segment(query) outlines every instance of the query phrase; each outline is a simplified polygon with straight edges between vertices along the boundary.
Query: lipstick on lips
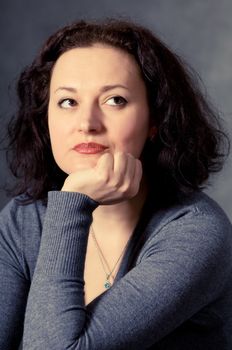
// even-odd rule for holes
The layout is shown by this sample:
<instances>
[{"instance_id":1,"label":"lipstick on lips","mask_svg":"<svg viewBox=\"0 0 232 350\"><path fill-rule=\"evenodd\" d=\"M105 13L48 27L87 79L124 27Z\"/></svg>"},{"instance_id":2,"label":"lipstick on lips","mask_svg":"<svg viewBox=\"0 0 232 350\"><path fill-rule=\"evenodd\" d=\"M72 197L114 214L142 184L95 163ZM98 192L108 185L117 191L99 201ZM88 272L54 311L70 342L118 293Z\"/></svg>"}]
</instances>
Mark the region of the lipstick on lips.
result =
<instances>
[{"instance_id":1,"label":"lipstick on lips","mask_svg":"<svg viewBox=\"0 0 232 350\"><path fill-rule=\"evenodd\" d=\"M104 145L92 142L88 142L90 143L81 143L74 146L74 148L72 149L81 154L95 154L100 153L107 149L109 147L104 146Z\"/></svg>"}]
</instances>

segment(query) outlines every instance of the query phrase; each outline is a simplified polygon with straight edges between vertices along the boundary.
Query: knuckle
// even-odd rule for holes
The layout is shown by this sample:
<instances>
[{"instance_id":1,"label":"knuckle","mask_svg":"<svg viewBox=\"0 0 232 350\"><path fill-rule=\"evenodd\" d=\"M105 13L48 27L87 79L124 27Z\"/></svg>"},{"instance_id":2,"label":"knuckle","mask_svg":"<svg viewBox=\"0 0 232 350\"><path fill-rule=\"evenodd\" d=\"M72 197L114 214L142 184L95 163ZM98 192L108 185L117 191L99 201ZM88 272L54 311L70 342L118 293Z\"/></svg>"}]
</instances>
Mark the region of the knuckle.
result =
<instances>
[{"instance_id":1,"label":"knuckle","mask_svg":"<svg viewBox=\"0 0 232 350\"><path fill-rule=\"evenodd\" d=\"M124 174L123 174L120 172L115 172L112 177L111 181L111 185L116 188L119 188L122 184L122 182L124 178Z\"/></svg>"},{"instance_id":2,"label":"knuckle","mask_svg":"<svg viewBox=\"0 0 232 350\"><path fill-rule=\"evenodd\" d=\"M110 187L116 190L119 190L120 187L120 183L119 178L115 178L113 180L112 178L110 185L112 186Z\"/></svg>"},{"instance_id":3,"label":"knuckle","mask_svg":"<svg viewBox=\"0 0 232 350\"><path fill-rule=\"evenodd\" d=\"M127 182L125 182L120 188L120 192L125 195L130 195L131 191L131 185L129 181Z\"/></svg>"}]
</instances>

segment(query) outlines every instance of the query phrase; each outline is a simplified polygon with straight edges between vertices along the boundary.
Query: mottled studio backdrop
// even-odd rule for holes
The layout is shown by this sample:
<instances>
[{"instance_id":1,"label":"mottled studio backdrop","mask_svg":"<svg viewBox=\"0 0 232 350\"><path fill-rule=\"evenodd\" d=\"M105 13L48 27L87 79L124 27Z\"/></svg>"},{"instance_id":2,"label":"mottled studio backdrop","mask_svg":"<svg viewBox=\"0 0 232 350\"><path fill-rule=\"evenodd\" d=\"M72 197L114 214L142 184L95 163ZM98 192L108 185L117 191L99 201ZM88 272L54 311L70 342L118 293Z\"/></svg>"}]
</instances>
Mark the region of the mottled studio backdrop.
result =
<instances>
[{"instance_id":1,"label":"mottled studio backdrop","mask_svg":"<svg viewBox=\"0 0 232 350\"><path fill-rule=\"evenodd\" d=\"M1 125L0 130L1 136L15 107L14 84L21 69L30 62L46 38L57 28L80 18L98 18L114 16L124 16L135 20L153 29L172 48L182 55L200 75L204 82L211 100L223 114L226 129L232 135L232 4L232 0L139 0L119 0L115 1L105 0L94 1L86 0L56 0L39 1L13 0L2 0L0 6L0 31L1 35L0 44L0 118ZM231 155L221 174L213 177L211 187L206 191L218 201L232 220L232 160ZM4 149L0 153L0 208L4 206L9 199L3 191L6 181L12 181L6 165Z\"/></svg>"}]
</instances>

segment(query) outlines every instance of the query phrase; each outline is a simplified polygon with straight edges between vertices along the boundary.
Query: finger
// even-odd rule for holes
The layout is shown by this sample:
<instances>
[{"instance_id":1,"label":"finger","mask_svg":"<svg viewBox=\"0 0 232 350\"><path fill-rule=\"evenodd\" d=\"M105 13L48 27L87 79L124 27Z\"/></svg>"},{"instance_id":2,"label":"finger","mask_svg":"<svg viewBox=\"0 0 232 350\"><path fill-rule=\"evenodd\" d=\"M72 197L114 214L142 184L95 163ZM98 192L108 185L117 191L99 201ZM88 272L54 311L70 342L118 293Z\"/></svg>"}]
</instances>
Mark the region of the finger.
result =
<instances>
[{"instance_id":1,"label":"finger","mask_svg":"<svg viewBox=\"0 0 232 350\"><path fill-rule=\"evenodd\" d=\"M107 170L112 171L114 167L114 159L113 155L109 152L105 153L104 153L99 159L96 166L99 170Z\"/></svg>"},{"instance_id":2,"label":"finger","mask_svg":"<svg viewBox=\"0 0 232 350\"><path fill-rule=\"evenodd\" d=\"M132 197L136 195L137 194L139 190L142 177L143 172L142 165L141 161L139 159L135 159L135 169L133 179L131 185L131 195Z\"/></svg>"},{"instance_id":3,"label":"finger","mask_svg":"<svg viewBox=\"0 0 232 350\"><path fill-rule=\"evenodd\" d=\"M119 186L122 184L124 180L127 167L127 156L125 153L121 152L116 152L114 155L114 171L113 175L115 184L116 184Z\"/></svg>"},{"instance_id":4,"label":"finger","mask_svg":"<svg viewBox=\"0 0 232 350\"><path fill-rule=\"evenodd\" d=\"M113 155L109 152L105 153L100 157L94 170L95 171L96 171L95 175L99 180L104 182L107 183L110 179L112 175L114 166L114 159Z\"/></svg>"},{"instance_id":5,"label":"finger","mask_svg":"<svg viewBox=\"0 0 232 350\"><path fill-rule=\"evenodd\" d=\"M120 184L119 191L125 195L131 197L132 187L132 183L133 185L135 171L136 165L136 159L130 154L125 154L125 165L126 165L121 183Z\"/></svg>"},{"instance_id":6,"label":"finger","mask_svg":"<svg viewBox=\"0 0 232 350\"><path fill-rule=\"evenodd\" d=\"M130 181L131 182L134 177L136 166L136 160L131 154L127 154L127 159L125 175L125 179L126 181Z\"/></svg>"}]
</instances>

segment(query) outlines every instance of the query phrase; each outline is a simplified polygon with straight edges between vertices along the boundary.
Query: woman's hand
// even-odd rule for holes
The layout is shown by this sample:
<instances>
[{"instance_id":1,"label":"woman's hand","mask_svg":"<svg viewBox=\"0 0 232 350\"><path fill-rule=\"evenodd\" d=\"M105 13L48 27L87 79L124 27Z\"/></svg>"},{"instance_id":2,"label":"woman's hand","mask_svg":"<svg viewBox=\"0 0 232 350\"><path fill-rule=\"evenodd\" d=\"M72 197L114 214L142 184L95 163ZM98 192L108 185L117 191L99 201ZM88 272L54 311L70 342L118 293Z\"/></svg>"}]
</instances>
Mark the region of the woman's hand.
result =
<instances>
[{"instance_id":1,"label":"woman's hand","mask_svg":"<svg viewBox=\"0 0 232 350\"><path fill-rule=\"evenodd\" d=\"M66 179L62 188L62 191L67 191L83 193L101 204L111 204L123 201L134 197L138 192L142 176L142 166L140 160L136 159L131 155L120 152L116 152L115 154L107 153L103 154L99 159L95 167L78 171L69 175Z\"/></svg>"}]
</instances>

